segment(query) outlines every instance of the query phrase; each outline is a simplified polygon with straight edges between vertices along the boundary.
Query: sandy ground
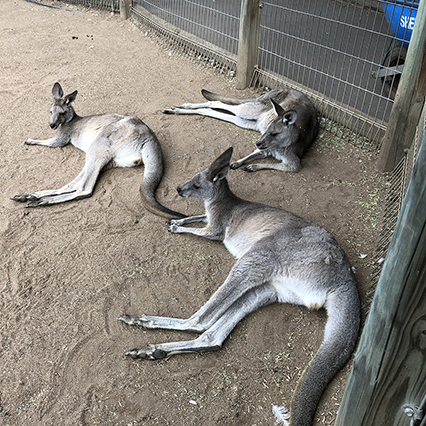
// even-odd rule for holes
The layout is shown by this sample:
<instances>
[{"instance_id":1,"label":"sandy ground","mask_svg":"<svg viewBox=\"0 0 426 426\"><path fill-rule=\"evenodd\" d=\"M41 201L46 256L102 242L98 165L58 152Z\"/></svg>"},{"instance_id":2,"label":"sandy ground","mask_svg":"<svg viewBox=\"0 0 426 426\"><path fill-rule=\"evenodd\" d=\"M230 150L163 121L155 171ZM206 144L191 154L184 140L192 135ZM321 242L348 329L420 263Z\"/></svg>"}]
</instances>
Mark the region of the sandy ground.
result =
<instances>
[{"instance_id":1,"label":"sandy ground","mask_svg":"<svg viewBox=\"0 0 426 426\"><path fill-rule=\"evenodd\" d=\"M24 145L25 138L49 138L55 133L48 127L52 85L58 80L66 92L80 91L74 106L80 115L110 112L137 115L155 131L163 147L167 170L157 194L163 204L190 215L203 212L200 200L179 198L175 189L232 144L237 159L251 152L258 134L210 118L166 116L160 110L184 102L201 101L201 88L242 97L255 95L252 90L237 91L233 82L213 70L206 68L152 42L146 32L108 12L80 9L83 13L46 8L21 0L0 1L0 111L0 185L0 315L0 425L272 425L271 404L288 404L300 373L321 342L326 315L295 306L273 305L254 313L239 324L220 351L202 355L188 354L157 362L128 360L123 354L127 349L188 337L183 333L138 330L115 320L124 313L188 317L205 302L226 277L235 261L222 244L187 235L170 235L163 219L144 210L137 191L143 177L143 168L109 170L103 173L91 198L44 208L28 209L8 198L18 193L63 186L77 175L84 163L84 155L72 146L54 149ZM321 225L333 233L356 268L364 314L373 287L369 277L376 240L383 180L374 171L376 153L343 142L323 131L303 161L303 168L299 175L268 171L248 174L240 170L229 172L230 187L241 197L288 209ZM333 380L318 409L316 424L331 424L335 417L349 371L350 364Z\"/></svg>"}]
</instances>

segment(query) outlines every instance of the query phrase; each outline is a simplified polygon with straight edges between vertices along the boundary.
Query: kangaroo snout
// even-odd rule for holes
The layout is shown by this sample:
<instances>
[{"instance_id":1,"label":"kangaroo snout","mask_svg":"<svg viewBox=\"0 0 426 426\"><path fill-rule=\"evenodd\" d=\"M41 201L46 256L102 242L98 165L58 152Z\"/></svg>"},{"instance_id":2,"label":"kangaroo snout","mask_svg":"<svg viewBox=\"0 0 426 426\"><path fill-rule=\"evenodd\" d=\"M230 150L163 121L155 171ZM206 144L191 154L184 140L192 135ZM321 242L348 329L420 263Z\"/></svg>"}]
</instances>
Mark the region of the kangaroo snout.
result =
<instances>
[{"instance_id":1,"label":"kangaroo snout","mask_svg":"<svg viewBox=\"0 0 426 426\"><path fill-rule=\"evenodd\" d=\"M177 192L179 196L184 197L188 197L192 195L193 189L194 189L191 181L190 181L181 185L177 188Z\"/></svg>"}]
</instances>

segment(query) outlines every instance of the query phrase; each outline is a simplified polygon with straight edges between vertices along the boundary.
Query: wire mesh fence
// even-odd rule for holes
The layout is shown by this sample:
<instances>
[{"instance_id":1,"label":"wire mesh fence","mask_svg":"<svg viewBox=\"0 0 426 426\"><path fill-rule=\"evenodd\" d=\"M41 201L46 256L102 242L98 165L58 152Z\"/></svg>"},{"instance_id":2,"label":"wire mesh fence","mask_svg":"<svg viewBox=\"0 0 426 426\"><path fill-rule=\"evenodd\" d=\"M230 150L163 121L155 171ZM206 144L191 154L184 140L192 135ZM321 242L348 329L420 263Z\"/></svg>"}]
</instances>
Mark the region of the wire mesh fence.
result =
<instances>
[{"instance_id":1,"label":"wire mesh fence","mask_svg":"<svg viewBox=\"0 0 426 426\"><path fill-rule=\"evenodd\" d=\"M172 2L165 0L133 0L133 14L141 24L153 29L163 38L162 43L168 42L176 49L201 63L205 63L219 68L235 75L237 64L237 60L239 21L239 2L216 2L209 0L197 0L193 1L183 0L176 0Z\"/></svg>"},{"instance_id":2,"label":"wire mesh fence","mask_svg":"<svg viewBox=\"0 0 426 426\"><path fill-rule=\"evenodd\" d=\"M238 23L239 5L235 2L213 2L210 0L188 1L178 0L173 2L165 0L134 0L133 6L139 6L151 14L161 19L165 22L186 33L213 44L217 47L233 54L236 54L238 46Z\"/></svg>"},{"instance_id":3,"label":"wire mesh fence","mask_svg":"<svg viewBox=\"0 0 426 426\"><path fill-rule=\"evenodd\" d=\"M66 0L66 3L73 4L78 4L86 7L93 8L105 9L110 10L114 12L119 12L120 8L119 0Z\"/></svg>"},{"instance_id":4,"label":"wire mesh fence","mask_svg":"<svg viewBox=\"0 0 426 426\"><path fill-rule=\"evenodd\" d=\"M374 269L372 276L374 280L378 280L381 270L381 266L387 252L398 218L399 214L417 156L423 136L426 131L426 103L421 117L417 127L415 139L410 149L407 154L399 163L390 174L389 179L389 188L383 210L382 227L380 234L379 242L377 246L375 257L377 262Z\"/></svg>"}]
</instances>

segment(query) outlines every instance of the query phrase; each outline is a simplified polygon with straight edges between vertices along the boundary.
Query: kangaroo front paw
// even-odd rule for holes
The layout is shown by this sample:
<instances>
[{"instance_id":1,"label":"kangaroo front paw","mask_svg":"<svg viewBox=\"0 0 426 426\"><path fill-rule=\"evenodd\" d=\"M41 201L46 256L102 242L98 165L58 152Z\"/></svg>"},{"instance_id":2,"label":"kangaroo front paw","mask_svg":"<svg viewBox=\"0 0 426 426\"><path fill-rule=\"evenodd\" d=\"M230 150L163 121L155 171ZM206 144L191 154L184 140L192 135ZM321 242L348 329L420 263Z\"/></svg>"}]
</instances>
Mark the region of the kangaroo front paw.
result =
<instances>
[{"instance_id":1,"label":"kangaroo front paw","mask_svg":"<svg viewBox=\"0 0 426 426\"><path fill-rule=\"evenodd\" d=\"M179 225L175 224L176 223L171 223L170 225L169 223L168 231L171 233L178 233L179 231Z\"/></svg>"},{"instance_id":2,"label":"kangaroo front paw","mask_svg":"<svg viewBox=\"0 0 426 426\"><path fill-rule=\"evenodd\" d=\"M163 359L167 357L167 353L163 350L159 349L155 349L157 348L151 344L147 349L133 349L125 353L125 355L134 359L158 360L159 360Z\"/></svg>"},{"instance_id":3,"label":"kangaroo front paw","mask_svg":"<svg viewBox=\"0 0 426 426\"><path fill-rule=\"evenodd\" d=\"M230 163L230 169L234 170L240 167L241 167L242 163L238 162L232 162L234 163Z\"/></svg>"},{"instance_id":4,"label":"kangaroo front paw","mask_svg":"<svg viewBox=\"0 0 426 426\"><path fill-rule=\"evenodd\" d=\"M173 225L180 226L184 225L185 221L184 219L170 219L165 223L170 226Z\"/></svg>"},{"instance_id":5,"label":"kangaroo front paw","mask_svg":"<svg viewBox=\"0 0 426 426\"><path fill-rule=\"evenodd\" d=\"M243 171L249 172L253 172L258 170L257 166L255 164L251 164L249 165L248 165L242 168Z\"/></svg>"}]
</instances>

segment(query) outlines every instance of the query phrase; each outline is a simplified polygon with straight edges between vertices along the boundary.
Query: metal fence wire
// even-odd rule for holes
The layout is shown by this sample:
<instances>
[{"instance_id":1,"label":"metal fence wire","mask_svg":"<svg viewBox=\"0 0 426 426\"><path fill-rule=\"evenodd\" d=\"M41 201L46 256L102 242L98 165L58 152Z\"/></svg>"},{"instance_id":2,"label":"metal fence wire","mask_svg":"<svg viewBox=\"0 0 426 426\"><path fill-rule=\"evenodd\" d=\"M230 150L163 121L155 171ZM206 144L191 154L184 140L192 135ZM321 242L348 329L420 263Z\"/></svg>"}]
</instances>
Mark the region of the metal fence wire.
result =
<instances>
[{"instance_id":1,"label":"metal fence wire","mask_svg":"<svg viewBox=\"0 0 426 426\"><path fill-rule=\"evenodd\" d=\"M384 261L398 218L403 201L411 176L412 172L423 137L426 131L426 102L418 125L416 131L415 139L407 155L403 157L399 163L389 175L389 188L383 209L382 227L380 231L379 242L377 246L375 256L376 262L372 277L376 282L380 276L382 262Z\"/></svg>"},{"instance_id":2,"label":"metal fence wire","mask_svg":"<svg viewBox=\"0 0 426 426\"><path fill-rule=\"evenodd\" d=\"M203 65L209 65L224 71L232 76L236 74L237 61L240 2L234 1L194 0L196 1L180 0L171 1L165 0L133 0L132 12L139 23L156 31L157 35L161 36L161 44L168 43L176 50Z\"/></svg>"},{"instance_id":3,"label":"metal fence wire","mask_svg":"<svg viewBox=\"0 0 426 426\"><path fill-rule=\"evenodd\" d=\"M110 10L114 12L119 12L120 9L119 0L66 0L66 3L73 4L77 4L82 5L86 7L92 8L105 9Z\"/></svg>"}]
</instances>

